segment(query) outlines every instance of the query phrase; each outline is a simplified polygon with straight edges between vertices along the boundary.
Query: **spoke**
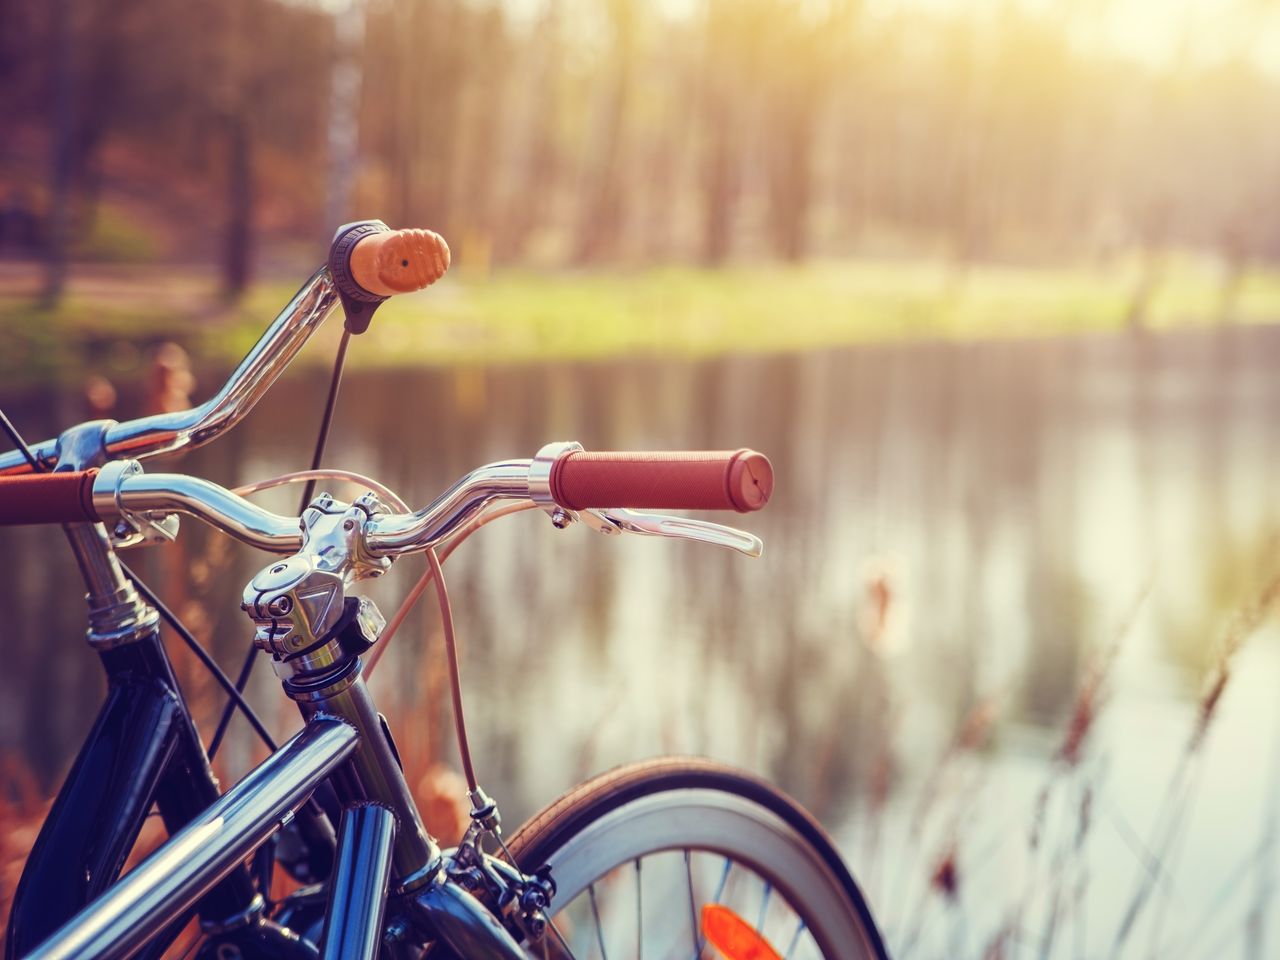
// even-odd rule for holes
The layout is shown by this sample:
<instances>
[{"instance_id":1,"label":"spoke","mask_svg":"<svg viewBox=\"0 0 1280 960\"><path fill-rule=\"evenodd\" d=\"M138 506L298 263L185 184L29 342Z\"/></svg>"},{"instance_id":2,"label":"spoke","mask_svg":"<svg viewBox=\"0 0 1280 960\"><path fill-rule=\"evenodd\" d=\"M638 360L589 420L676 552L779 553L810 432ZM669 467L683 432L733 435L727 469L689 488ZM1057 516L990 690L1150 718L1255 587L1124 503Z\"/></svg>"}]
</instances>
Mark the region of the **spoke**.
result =
<instances>
[{"instance_id":1,"label":"spoke","mask_svg":"<svg viewBox=\"0 0 1280 960\"><path fill-rule=\"evenodd\" d=\"M764 885L762 898L756 929L757 935L762 933L767 910L768 904L772 890L772 884L766 880Z\"/></svg>"},{"instance_id":2,"label":"spoke","mask_svg":"<svg viewBox=\"0 0 1280 960\"><path fill-rule=\"evenodd\" d=\"M800 940L802 934L806 928L803 918L801 918L784 956L784 960L790 960Z\"/></svg>"},{"instance_id":3,"label":"spoke","mask_svg":"<svg viewBox=\"0 0 1280 960\"><path fill-rule=\"evenodd\" d=\"M565 955L570 960L576 960L576 956L552 919L548 916L548 927L554 935ZM543 942L543 948L544 960L547 960L547 939L544 935Z\"/></svg>"},{"instance_id":4,"label":"spoke","mask_svg":"<svg viewBox=\"0 0 1280 960\"><path fill-rule=\"evenodd\" d=\"M691 934L694 950L693 956L695 960L701 957L703 947L699 923L697 917L696 902L691 864L691 853L687 848L684 853L689 899L691 926Z\"/></svg>"},{"instance_id":5,"label":"spoke","mask_svg":"<svg viewBox=\"0 0 1280 960\"><path fill-rule=\"evenodd\" d=\"M607 960L607 955L598 908L594 884L590 884L588 888L589 900L597 932L597 938L601 953L602 960Z\"/></svg>"},{"instance_id":6,"label":"spoke","mask_svg":"<svg viewBox=\"0 0 1280 960\"><path fill-rule=\"evenodd\" d=\"M642 960L643 954L643 926L642 903L641 864L641 859L637 858L634 862L635 866L636 896L637 938L637 950L636 954L637 960Z\"/></svg>"},{"instance_id":7,"label":"spoke","mask_svg":"<svg viewBox=\"0 0 1280 960\"><path fill-rule=\"evenodd\" d=\"M719 904L723 894L734 862L727 856L725 860L723 872L718 885L715 895L712 902Z\"/></svg>"}]
</instances>

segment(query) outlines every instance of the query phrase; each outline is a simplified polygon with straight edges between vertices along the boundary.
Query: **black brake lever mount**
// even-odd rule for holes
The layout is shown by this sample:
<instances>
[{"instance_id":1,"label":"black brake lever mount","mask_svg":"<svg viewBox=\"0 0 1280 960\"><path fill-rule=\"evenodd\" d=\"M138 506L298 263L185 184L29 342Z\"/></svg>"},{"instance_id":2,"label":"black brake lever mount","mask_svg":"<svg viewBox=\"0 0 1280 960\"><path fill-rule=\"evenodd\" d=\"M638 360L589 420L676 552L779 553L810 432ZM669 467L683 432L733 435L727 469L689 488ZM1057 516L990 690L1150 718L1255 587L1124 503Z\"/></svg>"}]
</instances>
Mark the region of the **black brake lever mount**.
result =
<instances>
[{"instance_id":1,"label":"black brake lever mount","mask_svg":"<svg viewBox=\"0 0 1280 960\"><path fill-rule=\"evenodd\" d=\"M387 297L369 293L356 283L350 273L350 257L352 249L361 239L372 234L386 232L390 229L382 220L353 221L338 228L330 245L328 263L344 312L344 325L346 330L355 336L368 330L373 313Z\"/></svg>"}]
</instances>

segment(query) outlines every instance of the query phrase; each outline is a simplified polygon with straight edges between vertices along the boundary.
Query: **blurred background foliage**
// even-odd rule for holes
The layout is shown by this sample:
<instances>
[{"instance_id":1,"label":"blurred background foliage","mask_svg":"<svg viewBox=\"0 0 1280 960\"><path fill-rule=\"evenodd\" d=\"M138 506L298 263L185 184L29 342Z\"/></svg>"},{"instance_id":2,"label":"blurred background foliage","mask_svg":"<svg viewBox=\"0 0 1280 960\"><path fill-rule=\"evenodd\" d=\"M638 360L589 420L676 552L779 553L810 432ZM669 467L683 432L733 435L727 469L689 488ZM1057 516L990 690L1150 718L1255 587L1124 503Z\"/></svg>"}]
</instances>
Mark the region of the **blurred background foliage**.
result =
<instances>
[{"instance_id":1,"label":"blurred background foliage","mask_svg":"<svg viewBox=\"0 0 1280 960\"><path fill-rule=\"evenodd\" d=\"M451 239L463 287L484 283L500 268L625 270L626 282L603 288L613 320L589 324L625 347L645 320L632 301L660 294L677 328L697 327L717 286L744 304L734 273L704 285L648 275L647 267L736 265L794 286L785 310L801 343L909 333L1003 332L1000 304L1032 330L1274 315L1280 298L1267 269L1280 255L1280 27L1274 6L1254 0L1147 4L1136 0L953 2L946 0L510 0L318 1L239 0L173 5L136 0L0 0L0 108L7 121L0 157L0 256L45 262L44 275L1 273L0 300L13 314L20 299L67 304L69 263L159 263L191 267L192 293L163 308L170 313L217 288L234 302L255 279L290 278L316 260L334 223L360 215L434 227ZM897 263L896 271L874 271L879 290L844 289L840 322L814 332L795 299L831 288L821 271L797 282L791 263L856 259ZM527 276L496 298L517 301L514 322L527 326L550 301ZM485 321L487 304L468 301L456 309ZM130 296L131 313L156 306ZM550 333L553 349L578 341Z\"/></svg>"}]
</instances>

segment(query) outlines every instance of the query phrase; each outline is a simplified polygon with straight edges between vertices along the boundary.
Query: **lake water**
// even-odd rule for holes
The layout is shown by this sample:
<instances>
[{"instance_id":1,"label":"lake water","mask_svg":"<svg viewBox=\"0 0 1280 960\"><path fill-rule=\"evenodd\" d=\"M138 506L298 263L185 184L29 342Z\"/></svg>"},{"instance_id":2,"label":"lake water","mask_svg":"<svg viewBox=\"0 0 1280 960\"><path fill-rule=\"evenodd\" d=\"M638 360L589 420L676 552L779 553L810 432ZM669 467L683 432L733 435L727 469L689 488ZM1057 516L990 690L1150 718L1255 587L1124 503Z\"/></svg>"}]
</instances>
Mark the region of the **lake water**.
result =
<instances>
[{"instance_id":1,"label":"lake water","mask_svg":"<svg viewBox=\"0 0 1280 960\"><path fill-rule=\"evenodd\" d=\"M447 565L461 643L469 719L480 776L512 825L583 777L622 761L668 752L704 753L762 772L808 804L836 836L900 956L1275 956L1280 787L1280 641L1272 617L1250 611L1279 573L1280 329L1254 328L1135 337L870 347L797 355L349 374L327 462L372 474L420 505L476 464L533 453L549 439L577 439L590 449L754 446L773 458L778 491L767 511L734 521L765 538L760 561L685 543L554 530L542 514L526 513L481 530ZM95 659L78 641L83 625L73 565L59 535L28 528L0 533L5 569L0 598L10 612L0 690L0 746L22 757L52 789L92 719L102 685ZM186 518L182 545L137 558L234 672L251 629L237 607L241 588L265 558L220 544ZM243 427L174 467L231 485L306 465L325 384L322 374L287 378ZM453 753L443 712L434 606L424 603L408 621L372 682L417 775L431 753ZM5 408L33 439L83 417L72 390L9 397ZM258 666L250 696L282 731L294 720L269 670ZM409 558L370 590L388 617L423 565ZM224 757L232 780L251 762L249 739L238 729ZM1206 720L1200 703L1216 665L1227 662L1230 678ZM206 718L219 703L204 684L193 691ZM296 491L263 500L292 510ZM125 389L117 417L137 415ZM1227 639L1248 636L1225 661Z\"/></svg>"}]
</instances>

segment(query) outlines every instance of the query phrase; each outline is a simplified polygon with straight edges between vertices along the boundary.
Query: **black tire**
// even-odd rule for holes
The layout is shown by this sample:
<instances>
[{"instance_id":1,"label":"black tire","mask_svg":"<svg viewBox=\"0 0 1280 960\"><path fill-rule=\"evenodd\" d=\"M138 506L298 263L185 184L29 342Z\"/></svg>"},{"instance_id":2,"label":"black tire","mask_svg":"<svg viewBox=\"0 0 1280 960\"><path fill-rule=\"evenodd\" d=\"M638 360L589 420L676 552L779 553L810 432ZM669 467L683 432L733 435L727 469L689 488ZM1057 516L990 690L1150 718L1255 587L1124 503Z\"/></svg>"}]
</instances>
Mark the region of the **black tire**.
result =
<instances>
[{"instance_id":1,"label":"black tire","mask_svg":"<svg viewBox=\"0 0 1280 960\"><path fill-rule=\"evenodd\" d=\"M748 868L764 883L765 898L775 888L801 922L796 935L806 928L826 960L886 957L883 943L859 888L823 828L797 803L758 777L698 758L665 758L619 767L580 785L530 819L507 841L514 858L526 873L549 863L558 886L553 915L589 891L594 912L596 882L636 859L638 900L640 857L683 849L686 872L691 851L725 858L727 877L730 863ZM694 912L693 873L689 872L689 907Z\"/></svg>"}]
</instances>

